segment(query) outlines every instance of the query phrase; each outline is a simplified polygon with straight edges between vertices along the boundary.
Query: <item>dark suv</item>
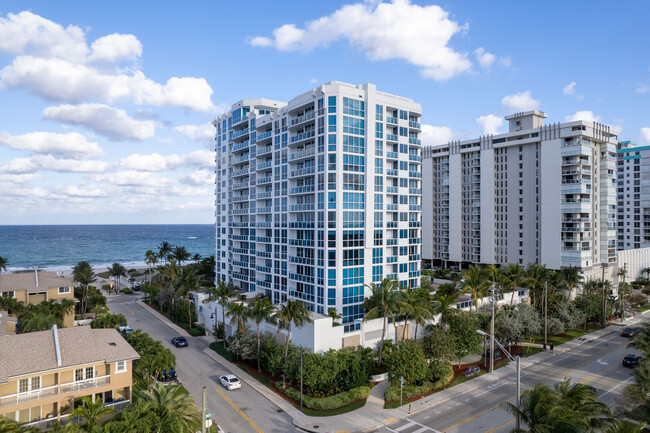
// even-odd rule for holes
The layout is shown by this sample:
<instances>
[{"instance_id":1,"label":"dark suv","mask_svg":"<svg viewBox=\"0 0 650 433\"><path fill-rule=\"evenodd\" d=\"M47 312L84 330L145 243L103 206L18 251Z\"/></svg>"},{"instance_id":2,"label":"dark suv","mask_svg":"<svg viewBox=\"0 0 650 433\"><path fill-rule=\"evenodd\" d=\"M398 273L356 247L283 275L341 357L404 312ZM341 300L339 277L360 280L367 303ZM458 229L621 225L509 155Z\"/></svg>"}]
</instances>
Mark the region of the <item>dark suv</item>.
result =
<instances>
[{"instance_id":1,"label":"dark suv","mask_svg":"<svg viewBox=\"0 0 650 433\"><path fill-rule=\"evenodd\" d=\"M631 354L627 354L624 358L622 362L623 366L631 368L637 367L638 366L640 361L644 357L637 355Z\"/></svg>"},{"instance_id":2,"label":"dark suv","mask_svg":"<svg viewBox=\"0 0 650 433\"><path fill-rule=\"evenodd\" d=\"M635 327L633 328L626 328L621 331L621 336L626 337L633 337L639 333L640 329L641 328Z\"/></svg>"}]
</instances>

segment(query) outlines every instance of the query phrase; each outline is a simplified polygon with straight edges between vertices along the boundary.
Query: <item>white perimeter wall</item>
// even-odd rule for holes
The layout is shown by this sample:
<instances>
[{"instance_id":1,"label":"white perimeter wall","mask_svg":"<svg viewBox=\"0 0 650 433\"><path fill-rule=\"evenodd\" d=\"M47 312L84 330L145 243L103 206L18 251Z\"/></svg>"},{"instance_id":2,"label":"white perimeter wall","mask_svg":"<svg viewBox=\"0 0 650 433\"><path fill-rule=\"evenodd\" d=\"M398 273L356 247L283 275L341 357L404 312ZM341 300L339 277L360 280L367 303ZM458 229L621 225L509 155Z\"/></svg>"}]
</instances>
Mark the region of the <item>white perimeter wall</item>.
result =
<instances>
[{"instance_id":1,"label":"white perimeter wall","mask_svg":"<svg viewBox=\"0 0 650 433\"><path fill-rule=\"evenodd\" d=\"M640 249L635 249L619 251L617 252L618 258L618 265L619 269L626 267L627 271L626 281L629 282L634 280L638 277L640 277L643 269L650 267L650 248L642 248Z\"/></svg>"}]
</instances>

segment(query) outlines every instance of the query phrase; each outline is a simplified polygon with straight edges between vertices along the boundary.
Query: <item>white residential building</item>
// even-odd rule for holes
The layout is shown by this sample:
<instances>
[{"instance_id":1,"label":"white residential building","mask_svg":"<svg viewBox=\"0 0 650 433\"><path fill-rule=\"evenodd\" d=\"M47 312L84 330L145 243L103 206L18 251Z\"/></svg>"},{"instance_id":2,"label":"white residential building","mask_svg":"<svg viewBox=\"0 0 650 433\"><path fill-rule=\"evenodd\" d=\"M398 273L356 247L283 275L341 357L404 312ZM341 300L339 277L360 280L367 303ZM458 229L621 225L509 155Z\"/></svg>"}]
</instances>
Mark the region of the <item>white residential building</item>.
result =
<instances>
[{"instance_id":1,"label":"white residential building","mask_svg":"<svg viewBox=\"0 0 650 433\"><path fill-rule=\"evenodd\" d=\"M585 277L610 277L616 265L616 155L617 133L606 126L595 122L577 121L544 125L545 114L536 110L506 116L510 132L424 148L423 155L423 259L435 265L539 263L553 269L571 266L581 267Z\"/></svg>"},{"instance_id":2,"label":"white residential building","mask_svg":"<svg viewBox=\"0 0 650 433\"><path fill-rule=\"evenodd\" d=\"M303 93L287 103L261 99L245 99L238 102L227 112L214 120L216 133L216 279L230 280L243 291L268 295L275 304L299 298L316 314L325 315L330 307L341 313L345 337L359 340L363 310L361 305L369 290L364 285L391 276L404 285L419 286L421 243L421 161L420 126L421 106L409 99L377 91L373 84L353 85L337 82L330 82Z\"/></svg>"},{"instance_id":3,"label":"white residential building","mask_svg":"<svg viewBox=\"0 0 650 433\"><path fill-rule=\"evenodd\" d=\"M618 250L624 250L644 248L650 247L650 146L639 146L629 140L618 143L617 158L617 246Z\"/></svg>"}]
</instances>

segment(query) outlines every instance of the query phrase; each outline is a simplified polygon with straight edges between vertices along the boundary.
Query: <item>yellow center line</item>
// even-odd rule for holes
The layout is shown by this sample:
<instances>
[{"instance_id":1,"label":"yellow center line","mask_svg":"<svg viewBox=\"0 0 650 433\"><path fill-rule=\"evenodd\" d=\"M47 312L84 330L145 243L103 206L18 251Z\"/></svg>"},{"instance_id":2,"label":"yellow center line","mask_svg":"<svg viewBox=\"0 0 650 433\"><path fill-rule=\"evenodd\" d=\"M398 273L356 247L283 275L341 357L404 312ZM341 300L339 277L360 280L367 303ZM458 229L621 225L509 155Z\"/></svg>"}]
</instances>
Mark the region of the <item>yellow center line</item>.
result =
<instances>
[{"instance_id":1,"label":"yellow center line","mask_svg":"<svg viewBox=\"0 0 650 433\"><path fill-rule=\"evenodd\" d=\"M473 420L479 416L494 409L498 407L501 403L499 403L487 409L468 418L446 429L441 431L441 433L444 433L456 427L462 426L463 425Z\"/></svg>"},{"instance_id":2,"label":"yellow center line","mask_svg":"<svg viewBox=\"0 0 650 433\"><path fill-rule=\"evenodd\" d=\"M120 305L123 305L125 309L131 313L133 315L135 315L134 311L133 311L127 306L123 303Z\"/></svg>"},{"instance_id":3,"label":"yellow center line","mask_svg":"<svg viewBox=\"0 0 650 433\"><path fill-rule=\"evenodd\" d=\"M515 421L514 417L513 419L502 425L491 429L485 432L486 433L492 433L508 425L514 421Z\"/></svg>"},{"instance_id":4,"label":"yellow center line","mask_svg":"<svg viewBox=\"0 0 650 433\"><path fill-rule=\"evenodd\" d=\"M621 361L619 361L609 367L599 372L580 381L580 384L583 384L600 375L604 373L612 368L618 366L616 365L621 364Z\"/></svg>"},{"instance_id":5,"label":"yellow center line","mask_svg":"<svg viewBox=\"0 0 650 433\"><path fill-rule=\"evenodd\" d=\"M222 390L215 388L215 392L216 390L223 398L228 403L246 420L247 420L250 425L259 433L264 433L252 420L248 415L244 412L231 400L224 394Z\"/></svg>"},{"instance_id":6,"label":"yellow center line","mask_svg":"<svg viewBox=\"0 0 650 433\"><path fill-rule=\"evenodd\" d=\"M385 423L389 423L395 421L396 419L395 417L391 417L389 418L384 421Z\"/></svg>"}]
</instances>

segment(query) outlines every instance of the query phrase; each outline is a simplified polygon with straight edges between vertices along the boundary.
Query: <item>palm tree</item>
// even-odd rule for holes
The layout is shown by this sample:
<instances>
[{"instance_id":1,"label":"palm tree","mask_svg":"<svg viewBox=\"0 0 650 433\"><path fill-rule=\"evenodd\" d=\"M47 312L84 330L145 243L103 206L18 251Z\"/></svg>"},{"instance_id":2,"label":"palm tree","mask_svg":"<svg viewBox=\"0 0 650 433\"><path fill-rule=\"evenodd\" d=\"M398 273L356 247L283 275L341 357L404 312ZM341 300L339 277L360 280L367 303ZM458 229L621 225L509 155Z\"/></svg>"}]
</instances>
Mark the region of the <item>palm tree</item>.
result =
<instances>
[{"instance_id":1,"label":"palm tree","mask_svg":"<svg viewBox=\"0 0 650 433\"><path fill-rule=\"evenodd\" d=\"M176 247L175 247L172 253L174 258L178 261L180 267L181 266L182 268L182 262L187 260L191 257L189 252L187 252L186 248L183 246L178 246Z\"/></svg>"},{"instance_id":2,"label":"palm tree","mask_svg":"<svg viewBox=\"0 0 650 433\"><path fill-rule=\"evenodd\" d=\"M228 313L226 315L231 318L229 325L237 327L237 335L241 334L245 331L246 319L248 318L249 312L248 306L243 302L236 302L230 304Z\"/></svg>"},{"instance_id":3,"label":"palm tree","mask_svg":"<svg viewBox=\"0 0 650 433\"><path fill-rule=\"evenodd\" d=\"M371 295L364 300L363 307L366 313L363 319L365 321L372 319L379 318L383 319L382 333L378 353L378 365L381 365L383 346L388 316L392 318L393 322L395 321L395 313L399 310L398 305L398 295L399 291L397 281L391 278L384 278L379 285L372 283L366 286L371 290Z\"/></svg>"},{"instance_id":4,"label":"palm tree","mask_svg":"<svg viewBox=\"0 0 650 433\"><path fill-rule=\"evenodd\" d=\"M533 306L538 307L539 301L539 293L537 293L544 285L548 271L545 266L540 265L536 263L532 263L528 265L526 272L527 276L527 285L530 290L531 302Z\"/></svg>"},{"instance_id":5,"label":"palm tree","mask_svg":"<svg viewBox=\"0 0 650 433\"><path fill-rule=\"evenodd\" d=\"M89 433L92 433L95 427L102 416L108 415L114 413L114 409L110 407L106 407L101 398L96 398L94 402L89 395L81 398L84 403L74 409L71 414L72 417L78 416L86 420L84 430Z\"/></svg>"},{"instance_id":6,"label":"palm tree","mask_svg":"<svg viewBox=\"0 0 650 433\"><path fill-rule=\"evenodd\" d=\"M71 299L62 299L59 303L54 303L52 309L54 314L55 314L63 321L66 315L73 313L75 309L76 305L75 301Z\"/></svg>"},{"instance_id":7,"label":"palm tree","mask_svg":"<svg viewBox=\"0 0 650 433\"><path fill-rule=\"evenodd\" d=\"M172 251L173 246L168 242L166 241L162 241L160 245L158 247L158 254L161 259L163 259L164 263L165 264L166 264L166 260L168 256Z\"/></svg>"},{"instance_id":8,"label":"palm tree","mask_svg":"<svg viewBox=\"0 0 650 433\"><path fill-rule=\"evenodd\" d=\"M109 276L113 276L113 277L117 278L117 290L119 293L120 287L120 282L121 277L125 277L126 275L126 268L122 265L119 263L113 263L113 265L112 266L108 268L109 274Z\"/></svg>"},{"instance_id":9,"label":"palm tree","mask_svg":"<svg viewBox=\"0 0 650 433\"><path fill-rule=\"evenodd\" d=\"M457 299L461 292L455 291L457 292L453 292L445 294L436 294L434 297L434 303L433 308L436 313L441 315L440 320L440 324L445 330L447 321L451 314L455 314L457 310Z\"/></svg>"},{"instance_id":10,"label":"palm tree","mask_svg":"<svg viewBox=\"0 0 650 433\"><path fill-rule=\"evenodd\" d=\"M255 321L257 330L257 361L258 371L261 371L260 359L261 343L260 325L262 321L266 321L270 320L274 311L274 306L269 298L265 297L257 297L248 312L248 316Z\"/></svg>"},{"instance_id":11,"label":"palm tree","mask_svg":"<svg viewBox=\"0 0 650 433\"><path fill-rule=\"evenodd\" d=\"M576 266L568 266L570 267L562 268L560 271L569 290L569 296L573 292L574 288L578 286L582 281L583 277L580 273L581 269Z\"/></svg>"},{"instance_id":12,"label":"palm tree","mask_svg":"<svg viewBox=\"0 0 650 433\"><path fill-rule=\"evenodd\" d=\"M511 294L510 307L511 309L514 299L514 295L518 288L523 286L527 283L525 270L518 264L511 264L506 267L505 273L505 277L502 284L504 288L511 290Z\"/></svg>"},{"instance_id":13,"label":"palm tree","mask_svg":"<svg viewBox=\"0 0 650 433\"><path fill-rule=\"evenodd\" d=\"M298 328L302 327L305 323L311 323L310 311L305 306L303 302L299 300L288 300L286 303L281 305L275 316L280 321L286 325L288 329L288 335L285 341L284 362L286 363L288 354L289 342L291 338L291 329L293 324Z\"/></svg>"},{"instance_id":14,"label":"palm tree","mask_svg":"<svg viewBox=\"0 0 650 433\"><path fill-rule=\"evenodd\" d=\"M181 276L178 282L178 290L176 294L187 299L188 307L188 329L192 329L191 302L191 293L197 290L199 286L199 279L192 269L183 269Z\"/></svg>"},{"instance_id":15,"label":"palm tree","mask_svg":"<svg viewBox=\"0 0 650 433\"><path fill-rule=\"evenodd\" d=\"M234 285L230 282L226 283L226 280L219 280L216 287L212 287L207 290L208 297L202 302L206 303L211 302L216 300L220 304L222 308L222 323L224 330L224 347L226 346L225 329L225 308L228 303L230 299L234 294ZM216 341L216 332L215 334L215 343Z\"/></svg>"},{"instance_id":16,"label":"palm tree","mask_svg":"<svg viewBox=\"0 0 650 433\"><path fill-rule=\"evenodd\" d=\"M195 253L192 257L191 259L196 263L198 263L202 258L201 254L197 253Z\"/></svg>"},{"instance_id":17,"label":"palm tree","mask_svg":"<svg viewBox=\"0 0 650 433\"><path fill-rule=\"evenodd\" d=\"M19 331L18 333L26 333L44 331L52 328L53 325L57 325L57 327L62 327L62 322L60 318L53 314L45 314L35 313L23 318L21 316Z\"/></svg>"},{"instance_id":18,"label":"palm tree","mask_svg":"<svg viewBox=\"0 0 650 433\"><path fill-rule=\"evenodd\" d=\"M342 318L342 314L337 312L336 308L328 308L327 314L331 319L332 317L332 326L336 326L340 325L336 321Z\"/></svg>"},{"instance_id":19,"label":"palm tree","mask_svg":"<svg viewBox=\"0 0 650 433\"><path fill-rule=\"evenodd\" d=\"M509 402L501 402L500 407L516 417L519 417L521 423L527 425L530 433L546 433L548 430L547 415L554 406L557 398L553 391L546 383L541 383L536 386L523 392L520 399L521 410L516 405ZM517 432L526 430L512 430Z\"/></svg>"},{"instance_id":20,"label":"palm tree","mask_svg":"<svg viewBox=\"0 0 650 433\"><path fill-rule=\"evenodd\" d=\"M645 423L642 422L638 424L635 424L629 421L624 420L622 421L618 421L616 422L606 430L603 432L608 433L642 433L646 427Z\"/></svg>"},{"instance_id":21,"label":"palm tree","mask_svg":"<svg viewBox=\"0 0 650 433\"><path fill-rule=\"evenodd\" d=\"M641 330L637 333L635 335L632 340L627 346L644 352L646 356L650 356L650 323L645 323L641 326Z\"/></svg>"},{"instance_id":22,"label":"palm tree","mask_svg":"<svg viewBox=\"0 0 650 433\"><path fill-rule=\"evenodd\" d=\"M158 383L152 387L151 391L143 390L139 393L140 400L148 407L150 411L154 412L158 421L155 432L193 433L196 429L200 429L201 417L192 397L181 386L175 385L165 385Z\"/></svg>"},{"instance_id":23,"label":"palm tree","mask_svg":"<svg viewBox=\"0 0 650 433\"><path fill-rule=\"evenodd\" d=\"M576 418L583 425L586 431L599 431L604 427L611 423L612 414L610 409L603 403L599 401L593 388L583 384L578 384L571 386L571 378L566 378L561 382L554 385L558 401L556 406L551 412L554 418L568 420L575 425Z\"/></svg>"},{"instance_id":24,"label":"palm tree","mask_svg":"<svg viewBox=\"0 0 650 433\"><path fill-rule=\"evenodd\" d=\"M8 259L4 258L5 257L0 257L0 273L3 271L7 272Z\"/></svg>"},{"instance_id":25,"label":"palm tree","mask_svg":"<svg viewBox=\"0 0 650 433\"><path fill-rule=\"evenodd\" d=\"M478 299L483 296L484 292L488 286L489 282L485 275L484 271L480 268L474 265L470 265L468 271L466 272L464 282L461 283L462 290L466 293L471 293L474 298L475 312L478 312Z\"/></svg>"},{"instance_id":26,"label":"palm tree","mask_svg":"<svg viewBox=\"0 0 650 433\"><path fill-rule=\"evenodd\" d=\"M148 250L145 254L145 261L148 266L149 281L151 281L151 269L158 261L158 257L156 253L151 250Z\"/></svg>"},{"instance_id":27,"label":"palm tree","mask_svg":"<svg viewBox=\"0 0 650 433\"><path fill-rule=\"evenodd\" d=\"M402 341L406 339L406 332L409 316L414 317L416 324L414 338L417 339L417 328L419 323L424 323L431 315L430 306L428 300L428 293L418 288L413 288L409 286L404 291L399 292L402 310L405 314L405 324L403 330Z\"/></svg>"},{"instance_id":28,"label":"palm tree","mask_svg":"<svg viewBox=\"0 0 650 433\"><path fill-rule=\"evenodd\" d=\"M92 267L87 261L80 261L73 269L73 280L81 285L82 289L81 312L82 314L86 312L87 308L88 286L96 280L96 276Z\"/></svg>"},{"instance_id":29,"label":"palm tree","mask_svg":"<svg viewBox=\"0 0 650 433\"><path fill-rule=\"evenodd\" d=\"M22 430L18 424L16 422L4 417L5 416L0 416L0 433L18 433L22 432Z\"/></svg>"}]
</instances>

